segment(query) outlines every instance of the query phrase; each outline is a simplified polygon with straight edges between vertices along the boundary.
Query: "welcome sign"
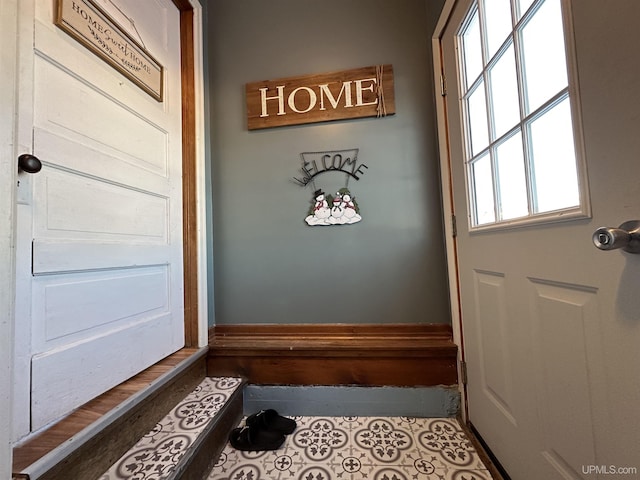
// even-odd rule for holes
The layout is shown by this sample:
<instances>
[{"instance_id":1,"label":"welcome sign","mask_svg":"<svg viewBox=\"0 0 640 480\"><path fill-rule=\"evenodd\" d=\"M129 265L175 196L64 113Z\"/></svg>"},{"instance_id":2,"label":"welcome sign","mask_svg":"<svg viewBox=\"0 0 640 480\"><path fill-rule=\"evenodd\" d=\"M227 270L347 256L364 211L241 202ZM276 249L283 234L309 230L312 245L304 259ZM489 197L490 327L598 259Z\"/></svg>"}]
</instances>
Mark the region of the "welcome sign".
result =
<instances>
[{"instance_id":1,"label":"welcome sign","mask_svg":"<svg viewBox=\"0 0 640 480\"><path fill-rule=\"evenodd\" d=\"M292 77L246 84L247 122L249 130L291 125L304 124L354 118L373 117L381 117L395 113L393 74L393 66L386 64L330 73Z\"/></svg>"},{"instance_id":2,"label":"welcome sign","mask_svg":"<svg viewBox=\"0 0 640 480\"><path fill-rule=\"evenodd\" d=\"M120 27L98 6L90 0L57 0L57 11L55 24L72 37L112 66L157 100L162 102L163 88L163 67L141 46L126 32Z\"/></svg>"}]
</instances>

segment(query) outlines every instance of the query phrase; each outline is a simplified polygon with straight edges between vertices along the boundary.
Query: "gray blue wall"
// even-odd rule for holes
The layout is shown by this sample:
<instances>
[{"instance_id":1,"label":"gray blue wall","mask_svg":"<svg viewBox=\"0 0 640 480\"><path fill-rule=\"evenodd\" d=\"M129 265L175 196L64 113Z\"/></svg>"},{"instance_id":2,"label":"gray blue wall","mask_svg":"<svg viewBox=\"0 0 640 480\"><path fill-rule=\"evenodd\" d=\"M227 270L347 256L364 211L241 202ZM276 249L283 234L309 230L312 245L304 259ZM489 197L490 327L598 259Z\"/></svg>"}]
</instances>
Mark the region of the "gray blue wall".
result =
<instances>
[{"instance_id":1,"label":"gray blue wall","mask_svg":"<svg viewBox=\"0 0 640 480\"><path fill-rule=\"evenodd\" d=\"M210 324L265 323L450 323L446 276L431 65L431 34L442 2L421 0L206 0L205 5L209 109L210 170L212 199L213 285L209 301L212 305ZM335 71L388 63L394 66L396 115L380 119L373 118L247 131L244 85L253 81ZM350 180L349 186L360 207L363 220L355 225L310 228L304 221L314 188L298 186L291 178L299 174L301 152L345 149L359 147L359 160L369 167L359 181ZM345 177L327 173L317 178L316 187L331 193L344 186Z\"/></svg>"}]
</instances>

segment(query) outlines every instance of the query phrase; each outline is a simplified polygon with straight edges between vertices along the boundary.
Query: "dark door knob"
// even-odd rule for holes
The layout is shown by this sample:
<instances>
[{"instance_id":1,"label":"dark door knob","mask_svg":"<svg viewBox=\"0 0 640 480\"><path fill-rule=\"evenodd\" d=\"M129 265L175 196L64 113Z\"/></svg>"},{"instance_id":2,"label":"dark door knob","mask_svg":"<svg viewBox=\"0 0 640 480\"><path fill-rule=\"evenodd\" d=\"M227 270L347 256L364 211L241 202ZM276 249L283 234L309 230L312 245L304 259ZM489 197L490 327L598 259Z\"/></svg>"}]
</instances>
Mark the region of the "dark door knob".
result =
<instances>
[{"instance_id":1,"label":"dark door knob","mask_svg":"<svg viewBox=\"0 0 640 480\"><path fill-rule=\"evenodd\" d=\"M40 171L42 167L42 163L38 158L33 155L29 154L21 154L18 159L18 169L30 174L36 173Z\"/></svg>"}]
</instances>

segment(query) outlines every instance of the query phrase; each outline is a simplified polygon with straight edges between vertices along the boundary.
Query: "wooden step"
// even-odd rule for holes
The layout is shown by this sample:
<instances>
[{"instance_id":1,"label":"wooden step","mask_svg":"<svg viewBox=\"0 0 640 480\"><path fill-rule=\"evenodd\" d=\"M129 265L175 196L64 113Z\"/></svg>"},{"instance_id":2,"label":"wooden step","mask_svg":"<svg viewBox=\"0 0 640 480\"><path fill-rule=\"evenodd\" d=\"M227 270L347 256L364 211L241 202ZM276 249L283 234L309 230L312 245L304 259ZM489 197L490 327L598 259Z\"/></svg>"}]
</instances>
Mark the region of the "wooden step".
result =
<instances>
[{"instance_id":1,"label":"wooden step","mask_svg":"<svg viewBox=\"0 0 640 480\"><path fill-rule=\"evenodd\" d=\"M248 325L217 325L209 331L208 375L241 376L253 384L266 385L342 385L420 387L457 384L457 346L453 343L451 326L444 324L306 324Z\"/></svg>"},{"instance_id":2,"label":"wooden step","mask_svg":"<svg viewBox=\"0 0 640 480\"><path fill-rule=\"evenodd\" d=\"M136 443L140 437L150 430L181 399L198 385L206 375L205 358L208 348L199 349L183 349L84 405L62 420L15 448L13 454L13 478L35 480L71 479L86 480L97 478Z\"/></svg>"},{"instance_id":3,"label":"wooden step","mask_svg":"<svg viewBox=\"0 0 640 480\"><path fill-rule=\"evenodd\" d=\"M146 434L106 472L101 476L99 480L113 480L151 478L158 480L203 479L212 468L226 444L229 433L242 419L242 391L244 383L242 379L227 377L207 377Z\"/></svg>"}]
</instances>

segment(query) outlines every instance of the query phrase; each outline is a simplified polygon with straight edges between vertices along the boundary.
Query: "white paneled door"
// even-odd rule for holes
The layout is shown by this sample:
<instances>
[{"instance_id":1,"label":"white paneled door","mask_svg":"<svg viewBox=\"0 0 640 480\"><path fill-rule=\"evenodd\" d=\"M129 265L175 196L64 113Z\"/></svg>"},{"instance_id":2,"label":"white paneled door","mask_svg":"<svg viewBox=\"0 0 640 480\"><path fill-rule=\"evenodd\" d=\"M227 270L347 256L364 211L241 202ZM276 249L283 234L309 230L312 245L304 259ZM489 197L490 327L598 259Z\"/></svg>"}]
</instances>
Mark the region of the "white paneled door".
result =
<instances>
[{"instance_id":1,"label":"white paneled door","mask_svg":"<svg viewBox=\"0 0 640 480\"><path fill-rule=\"evenodd\" d=\"M56 0L26 0L20 2L20 78L18 134L21 151L35 155L43 163L40 173L20 173L18 191L15 393L14 438L19 438L44 426L184 346L182 254L180 28L178 10L170 0L92 0L164 66L164 93L160 103L54 24ZM90 11L82 0L72 7Z\"/></svg>"},{"instance_id":2,"label":"white paneled door","mask_svg":"<svg viewBox=\"0 0 640 480\"><path fill-rule=\"evenodd\" d=\"M597 250L591 235L601 226L616 227L629 220L639 220L640 136L640 65L630 51L640 44L640 1L625 0L603 3L598 0L478 0L447 1L436 37L446 88L440 108L441 130L445 172L450 170L452 190L450 207L457 217L456 249L463 339L468 373L467 397L468 418L514 480L636 478L640 473L640 430L637 423L640 400L640 256L620 250ZM566 59L566 71L553 70Z\"/></svg>"}]
</instances>

